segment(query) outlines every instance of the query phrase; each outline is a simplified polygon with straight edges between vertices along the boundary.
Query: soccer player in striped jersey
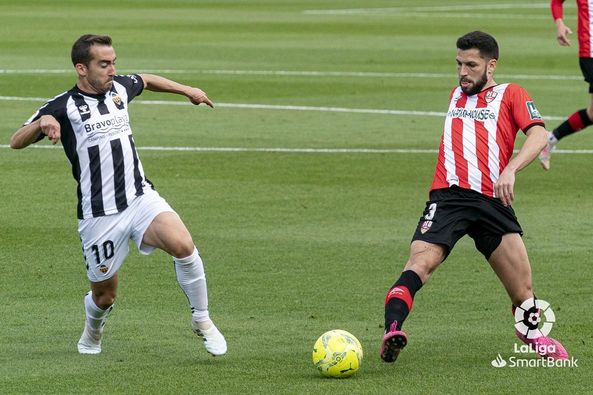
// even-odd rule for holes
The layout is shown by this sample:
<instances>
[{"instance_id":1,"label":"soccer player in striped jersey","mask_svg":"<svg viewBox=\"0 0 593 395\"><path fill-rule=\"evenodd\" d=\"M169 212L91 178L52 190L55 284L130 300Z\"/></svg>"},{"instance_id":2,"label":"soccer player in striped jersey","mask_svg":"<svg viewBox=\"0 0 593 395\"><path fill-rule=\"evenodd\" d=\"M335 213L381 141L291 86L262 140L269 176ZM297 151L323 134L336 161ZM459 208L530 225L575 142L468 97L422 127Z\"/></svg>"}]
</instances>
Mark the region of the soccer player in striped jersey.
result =
<instances>
[{"instance_id":1,"label":"soccer player in striped jersey","mask_svg":"<svg viewBox=\"0 0 593 395\"><path fill-rule=\"evenodd\" d=\"M550 166L550 157L558 141L593 124L593 0L576 0L578 13L577 28L579 65L585 81L589 84L589 92L591 95L591 100L587 107L579 110L571 115L548 135L548 143L541 152L539 156L540 164L545 170L549 170ZM564 0L551 0L551 13L556 26L556 36L558 43L562 46L570 46L570 41L568 35L572 33L571 29L564 23L563 16L563 6Z\"/></svg>"},{"instance_id":2,"label":"soccer player in striped jersey","mask_svg":"<svg viewBox=\"0 0 593 395\"><path fill-rule=\"evenodd\" d=\"M530 265L526 249L521 237L523 232L512 208L516 173L533 161L546 143L547 133L542 119L528 93L520 86L513 84L497 84L493 78L498 59L498 44L491 35L478 31L466 34L457 40L457 66L459 85L450 92L450 101L438 154L436 169L427 204L412 239L409 258L399 278L388 291L385 300L385 331L379 356L386 362L394 362L409 341L401 326L411 310L415 294L429 279L434 270L445 260L457 241L466 234L472 238L478 251L482 253L504 286L514 307L534 298ZM557 340L544 336L532 340L516 330L517 337L527 344L546 346L543 356L564 360L569 355ZM515 139L520 128L527 137L516 156L512 158Z\"/></svg>"},{"instance_id":3,"label":"soccer player in striped jersey","mask_svg":"<svg viewBox=\"0 0 593 395\"><path fill-rule=\"evenodd\" d=\"M85 326L78 344L78 351L83 354L100 354L104 325L116 299L118 284L118 271L128 253L128 240L132 239L142 254L149 254L158 247L172 256L178 282L188 299L192 312L191 325L194 332L203 338L206 350L213 355L226 354L227 345L224 337L210 319L206 280L203 263L186 226L177 214L157 192L146 177L136 149L128 114L128 104L145 89L184 95L195 105L204 104L214 106L202 89L188 86L152 74L116 75L116 54L109 36L83 35L72 45L71 58L78 77L74 87L48 101L11 137L11 148L22 149L47 137L54 143L61 141L77 184L77 204L78 228L91 290L84 298L86 314Z\"/></svg>"}]
</instances>

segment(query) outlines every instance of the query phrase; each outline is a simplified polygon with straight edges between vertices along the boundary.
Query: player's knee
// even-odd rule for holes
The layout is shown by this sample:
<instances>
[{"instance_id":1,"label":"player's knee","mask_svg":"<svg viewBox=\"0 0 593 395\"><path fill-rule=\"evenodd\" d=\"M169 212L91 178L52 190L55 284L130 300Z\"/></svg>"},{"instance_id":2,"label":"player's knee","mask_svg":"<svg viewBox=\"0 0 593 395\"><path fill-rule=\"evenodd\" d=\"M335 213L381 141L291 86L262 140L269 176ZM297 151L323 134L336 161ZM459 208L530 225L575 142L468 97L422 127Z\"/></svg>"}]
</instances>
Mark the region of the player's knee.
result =
<instances>
[{"instance_id":1,"label":"player's knee","mask_svg":"<svg viewBox=\"0 0 593 395\"><path fill-rule=\"evenodd\" d=\"M116 292L114 291L110 291L97 295L95 295L96 299L95 304L100 308L104 310L106 310L110 307L115 303L116 296Z\"/></svg>"},{"instance_id":2,"label":"player's knee","mask_svg":"<svg viewBox=\"0 0 593 395\"><path fill-rule=\"evenodd\" d=\"M439 245L428 243L424 243L414 242L412 246L410 257L404 269L405 270L412 270L420 277L423 283L426 283L431 275L434 271L446 257L447 253L445 248Z\"/></svg>"},{"instance_id":3,"label":"player's knee","mask_svg":"<svg viewBox=\"0 0 593 395\"><path fill-rule=\"evenodd\" d=\"M101 309L105 310L112 306L115 302L117 294L117 287L103 287L105 288L97 287L93 287L93 298L96 305Z\"/></svg>"},{"instance_id":4,"label":"player's knee","mask_svg":"<svg viewBox=\"0 0 593 395\"><path fill-rule=\"evenodd\" d=\"M172 247L171 254L174 257L179 258L183 258L188 257L192 255L195 249L195 245L191 237L192 236L188 236L179 238Z\"/></svg>"},{"instance_id":5,"label":"player's knee","mask_svg":"<svg viewBox=\"0 0 593 395\"><path fill-rule=\"evenodd\" d=\"M426 261L421 259L410 259L405 266L404 270L411 270L415 272L420 278L423 283L426 283L438 265L436 265L431 262Z\"/></svg>"}]
</instances>

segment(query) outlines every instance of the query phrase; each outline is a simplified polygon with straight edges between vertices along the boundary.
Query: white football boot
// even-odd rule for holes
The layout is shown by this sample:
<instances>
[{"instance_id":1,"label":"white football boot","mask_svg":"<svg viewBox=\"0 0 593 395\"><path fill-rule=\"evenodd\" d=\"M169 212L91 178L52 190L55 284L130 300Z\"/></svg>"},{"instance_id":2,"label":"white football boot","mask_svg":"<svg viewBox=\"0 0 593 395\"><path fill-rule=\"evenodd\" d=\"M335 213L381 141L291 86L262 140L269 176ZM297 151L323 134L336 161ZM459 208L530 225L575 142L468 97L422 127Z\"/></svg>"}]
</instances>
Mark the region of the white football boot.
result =
<instances>
[{"instance_id":1,"label":"white football boot","mask_svg":"<svg viewBox=\"0 0 593 395\"><path fill-rule=\"evenodd\" d=\"M102 330L98 331L92 331L85 322L85 327L83 332L77 344L78 350L80 354L97 354L101 353L101 344Z\"/></svg>"},{"instance_id":2,"label":"white football boot","mask_svg":"<svg viewBox=\"0 0 593 395\"><path fill-rule=\"evenodd\" d=\"M551 154L555 147L558 142L557 138L553 134L549 132L548 135L548 142L542 150L539 155L539 160L542 167L546 171L550 169L550 160Z\"/></svg>"},{"instance_id":3,"label":"white football boot","mask_svg":"<svg viewBox=\"0 0 593 395\"><path fill-rule=\"evenodd\" d=\"M215 325L211 321L201 322L199 323L192 320L192 329L194 333L203 338L205 347L208 353L209 353L213 356L223 356L227 351L227 344L225 338Z\"/></svg>"}]
</instances>

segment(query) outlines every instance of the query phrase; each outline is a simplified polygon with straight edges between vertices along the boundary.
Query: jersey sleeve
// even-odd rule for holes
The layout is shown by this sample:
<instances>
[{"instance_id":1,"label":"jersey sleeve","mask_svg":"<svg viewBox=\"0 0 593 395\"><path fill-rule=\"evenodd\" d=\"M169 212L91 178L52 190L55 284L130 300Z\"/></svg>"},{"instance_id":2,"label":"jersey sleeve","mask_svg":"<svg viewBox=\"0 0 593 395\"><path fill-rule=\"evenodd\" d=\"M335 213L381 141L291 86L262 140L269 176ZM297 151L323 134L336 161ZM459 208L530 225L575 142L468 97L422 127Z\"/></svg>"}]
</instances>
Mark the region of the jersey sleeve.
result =
<instances>
[{"instance_id":1,"label":"jersey sleeve","mask_svg":"<svg viewBox=\"0 0 593 395\"><path fill-rule=\"evenodd\" d=\"M545 127L545 123L540 113L526 90L518 85L512 84L509 86L510 90L510 104L512 116L516 124L524 133L533 126L540 125Z\"/></svg>"},{"instance_id":2,"label":"jersey sleeve","mask_svg":"<svg viewBox=\"0 0 593 395\"><path fill-rule=\"evenodd\" d=\"M132 74L130 75L119 75L114 77L114 80L124 86L127 92L128 100L128 104L132 99L141 94L144 88L144 82L141 77L137 74Z\"/></svg>"},{"instance_id":3,"label":"jersey sleeve","mask_svg":"<svg viewBox=\"0 0 593 395\"><path fill-rule=\"evenodd\" d=\"M23 126L28 125L42 117L44 115L50 115L54 117L57 121L61 123L65 115L65 108L62 104L64 99L63 95L55 98L47 102L34 113L28 120L24 122ZM41 131L33 143L35 143L44 139L45 135Z\"/></svg>"},{"instance_id":4,"label":"jersey sleeve","mask_svg":"<svg viewBox=\"0 0 593 395\"><path fill-rule=\"evenodd\" d=\"M562 19L563 17L563 4L564 0L551 0L550 5L551 13L554 21L558 19Z\"/></svg>"}]
</instances>

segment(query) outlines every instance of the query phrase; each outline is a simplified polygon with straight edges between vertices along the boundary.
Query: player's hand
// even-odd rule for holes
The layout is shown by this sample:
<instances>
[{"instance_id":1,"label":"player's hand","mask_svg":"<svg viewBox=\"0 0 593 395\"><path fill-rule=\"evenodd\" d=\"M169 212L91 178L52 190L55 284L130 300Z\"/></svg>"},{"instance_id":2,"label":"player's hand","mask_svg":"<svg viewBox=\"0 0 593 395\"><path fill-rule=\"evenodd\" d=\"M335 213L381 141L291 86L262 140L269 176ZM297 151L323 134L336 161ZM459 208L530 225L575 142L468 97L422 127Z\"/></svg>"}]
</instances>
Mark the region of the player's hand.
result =
<instances>
[{"instance_id":1,"label":"player's hand","mask_svg":"<svg viewBox=\"0 0 593 395\"><path fill-rule=\"evenodd\" d=\"M53 116L49 115L43 115L40 119L40 123L39 125L41 130L51 141L55 145L59 140L61 136L61 128L59 123Z\"/></svg>"},{"instance_id":2,"label":"player's hand","mask_svg":"<svg viewBox=\"0 0 593 395\"><path fill-rule=\"evenodd\" d=\"M570 45L570 41L568 37L569 34L573 34L570 28L566 26L563 22L561 22L557 24L557 29L556 36L558 43L562 46L568 46Z\"/></svg>"},{"instance_id":3,"label":"player's hand","mask_svg":"<svg viewBox=\"0 0 593 395\"><path fill-rule=\"evenodd\" d=\"M207 96L205 92L198 88L191 88L186 94L189 99L193 104L198 105L202 103L203 103L213 108L214 106L212 102Z\"/></svg>"},{"instance_id":4,"label":"player's hand","mask_svg":"<svg viewBox=\"0 0 593 395\"><path fill-rule=\"evenodd\" d=\"M494 189L495 197L500 199L504 206L510 206L514 200L514 194L513 190L515 181L515 175L512 171L505 169L501 174L497 181L494 185Z\"/></svg>"}]
</instances>

